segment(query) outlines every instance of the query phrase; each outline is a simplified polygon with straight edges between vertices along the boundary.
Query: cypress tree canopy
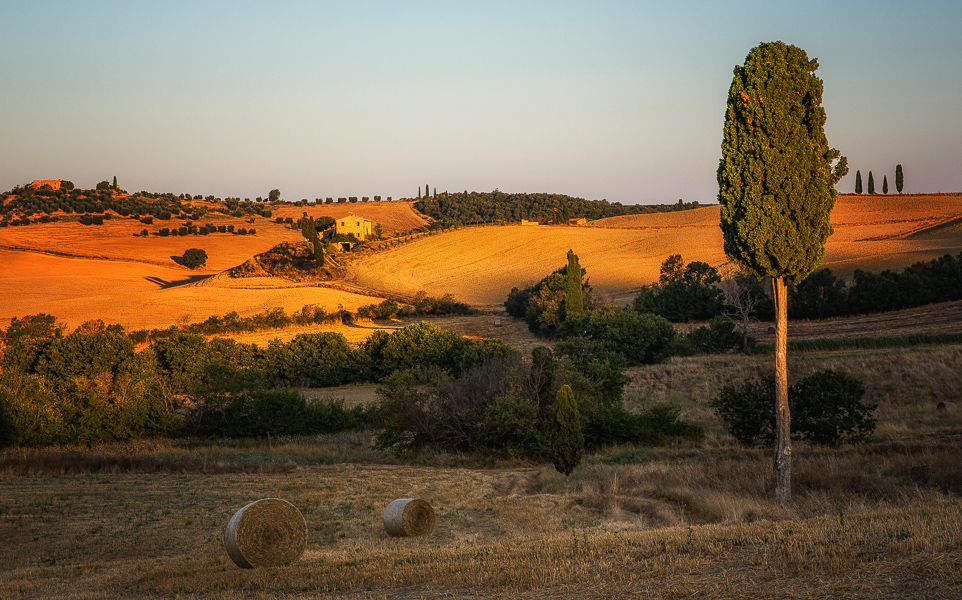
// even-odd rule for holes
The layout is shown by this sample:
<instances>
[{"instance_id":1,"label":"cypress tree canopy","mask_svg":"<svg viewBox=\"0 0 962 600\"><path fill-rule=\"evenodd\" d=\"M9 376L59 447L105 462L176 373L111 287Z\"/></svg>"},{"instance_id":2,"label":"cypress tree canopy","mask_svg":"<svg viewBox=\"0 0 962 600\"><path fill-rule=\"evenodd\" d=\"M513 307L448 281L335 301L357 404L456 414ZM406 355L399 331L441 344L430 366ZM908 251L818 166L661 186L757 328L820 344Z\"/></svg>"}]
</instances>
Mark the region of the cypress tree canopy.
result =
<instances>
[{"instance_id":1,"label":"cypress tree canopy","mask_svg":"<svg viewBox=\"0 0 962 600\"><path fill-rule=\"evenodd\" d=\"M721 159L717 173L725 252L735 263L759 279L766 276L787 277L800 281L819 265L824 253L824 243L832 232L829 219L837 194L833 185L848 172L846 159L828 145L823 128L827 116L822 106L822 81L813 74L818 65L799 48L779 42L761 44L749 53L743 66L736 66L728 98Z\"/></svg>"}]
</instances>

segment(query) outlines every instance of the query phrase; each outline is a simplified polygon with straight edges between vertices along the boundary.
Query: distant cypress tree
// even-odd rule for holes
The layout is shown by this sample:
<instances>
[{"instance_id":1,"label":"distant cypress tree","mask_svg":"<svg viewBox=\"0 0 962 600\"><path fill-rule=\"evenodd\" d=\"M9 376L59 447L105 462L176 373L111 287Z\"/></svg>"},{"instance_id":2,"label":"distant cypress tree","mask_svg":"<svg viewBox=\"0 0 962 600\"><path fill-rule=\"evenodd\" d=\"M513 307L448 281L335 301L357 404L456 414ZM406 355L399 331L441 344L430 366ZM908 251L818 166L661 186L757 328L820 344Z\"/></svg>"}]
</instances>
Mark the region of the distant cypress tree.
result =
<instances>
[{"instance_id":1,"label":"distant cypress tree","mask_svg":"<svg viewBox=\"0 0 962 600\"><path fill-rule=\"evenodd\" d=\"M869 195L875 194L875 188L873 175L871 170L868 176L867 190Z\"/></svg>"},{"instance_id":2,"label":"distant cypress tree","mask_svg":"<svg viewBox=\"0 0 962 600\"><path fill-rule=\"evenodd\" d=\"M114 176L113 177L112 188L115 189L119 188L118 187L118 184L116 175Z\"/></svg>"},{"instance_id":3,"label":"distant cypress tree","mask_svg":"<svg viewBox=\"0 0 962 600\"><path fill-rule=\"evenodd\" d=\"M895 183L897 192L902 194L903 186L903 174L902 165L898 164L896 168L896 178Z\"/></svg>"},{"instance_id":4,"label":"distant cypress tree","mask_svg":"<svg viewBox=\"0 0 962 600\"><path fill-rule=\"evenodd\" d=\"M887 175L884 175L883 177L882 192L883 194L887 194L888 192Z\"/></svg>"},{"instance_id":5,"label":"distant cypress tree","mask_svg":"<svg viewBox=\"0 0 962 600\"><path fill-rule=\"evenodd\" d=\"M565 308L565 321L569 321L580 320L584 315L584 306L582 288L582 279L581 268L577 257L570 248L567 254L568 260L566 275Z\"/></svg>"},{"instance_id":6,"label":"distant cypress tree","mask_svg":"<svg viewBox=\"0 0 962 600\"><path fill-rule=\"evenodd\" d=\"M556 469L567 477L581 461L584 453L584 437L577 402L571 389L568 385L564 385L557 393L553 407L553 413L550 434L552 461Z\"/></svg>"},{"instance_id":7,"label":"distant cypress tree","mask_svg":"<svg viewBox=\"0 0 962 600\"><path fill-rule=\"evenodd\" d=\"M855 194L862 194L862 180L861 175L859 170L856 171L855 190Z\"/></svg>"}]
</instances>

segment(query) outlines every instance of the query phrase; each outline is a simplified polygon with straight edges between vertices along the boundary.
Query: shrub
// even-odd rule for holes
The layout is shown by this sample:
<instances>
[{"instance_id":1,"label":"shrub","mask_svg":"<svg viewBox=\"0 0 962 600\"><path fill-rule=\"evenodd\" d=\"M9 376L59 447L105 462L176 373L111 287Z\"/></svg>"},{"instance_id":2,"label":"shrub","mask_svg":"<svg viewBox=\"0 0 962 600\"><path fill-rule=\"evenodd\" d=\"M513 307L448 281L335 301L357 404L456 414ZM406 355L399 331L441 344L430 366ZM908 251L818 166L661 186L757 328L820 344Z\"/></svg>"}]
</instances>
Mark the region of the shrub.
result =
<instances>
[{"instance_id":1,"label":"shrub","mask_svg":"<svg viewBox=\"0 0 962 600\"><path fill-rule=\"evenodd\" d=\"M205 265L208 257L205 250L197 248L191 248L186 250L181 258L183 265L191 269L195 269Z\"/></svg>"},{"instance_id":2,"label":"shrub","mask_svg":"<svg viewBox=\"0 0 962 600\"><path fill-rule=\"evenodd\" d=\"M859 378L847 373L828 369L814 373L791 386L790 399L794 396L794 404L791 409L794 428L802 438L822 445L838 445L844 441L855 443L865 441L874 431L877 422L872 413L878 405L862 403L865 389Z\"/></svg>"},{"instance_id":3,"label":"shrub","mask_svg":"<svg viewBox=\"0 0 962 600\"><path fill-rule=\"evenodd\" d=\"M815 372L789 388L789 404L792 422L792 432L801 439L824 445L837 445L846 441L855 443L864 441L874 432L876 421L871 414L878 405L861 403L865 389L861 382L853 375L828 369ZM740 387L726 386L709 404L726 425L733 436L742 444L769 443L774 439L775 421L775 384L773 375L765 375L758 379L744 381Z\"/></svg>"}]
</instances>

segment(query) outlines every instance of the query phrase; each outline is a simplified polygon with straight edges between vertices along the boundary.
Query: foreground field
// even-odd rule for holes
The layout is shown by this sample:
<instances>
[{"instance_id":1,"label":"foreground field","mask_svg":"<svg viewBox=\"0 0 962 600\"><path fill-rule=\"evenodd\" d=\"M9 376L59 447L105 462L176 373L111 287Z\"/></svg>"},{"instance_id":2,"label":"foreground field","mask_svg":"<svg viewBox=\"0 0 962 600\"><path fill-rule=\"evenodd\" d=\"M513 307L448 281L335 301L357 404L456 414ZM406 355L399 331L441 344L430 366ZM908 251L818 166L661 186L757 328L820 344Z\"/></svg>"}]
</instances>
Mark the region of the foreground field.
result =
<instances>
[{"instance_id":1,"label":"foreground field","mask_svg":"<svg viewBox=\"0 0 962 600\"><path fill-rule=\"evenodd\" d=\"M941 400L962 403L962 346L939 346L908 349L794 354L789 369L798 377L825 366L854 373L867 382L866 402L878 403L879 430L869 444L834 449L795 442L793 449L794 510L777 509L772 500L770 451L734 445L705 403L720 386L770 369L770 357L730 355L675 358L664 364L633 368L626 396L630 407L665 400L681 404L683 418L702 424L708 432L704 442L667 448L624 447L607 449L586 459L567 480L548 465L499 462L487 457L424 455L409 465L371 449L371 433L248 441L146 441L84 449L7 449L0 457L0 598L380 598L546 598L683 598L962 598L962 466L957 456L962 440L962 412L939 413L934 405ZM243 571L232 564L223 546L223 531L231 515L247 503L265 497L283 497L303 512L309 528L306 555L290 566ZM439 520L434 535L423 539L389 539L382 526L383 510L392 499L418 496L432 504Z\"/></svg>"},{"instance_id":2,"label":"foreground field","mask_svg":"<svg viewBox=\"0 0 962 600\"><path fill-rule=\"evenodd\" d=\"M617 508L606 514L605 503L617 507L618 497L604 492L611 480L594 485L567 483L542 469L487 470L339 465L330 467L297 468L284 474L151 474L41 475L4 481L3 549L0 553L0 595L4 598L305 598L309 597L380 598L532 598L555 597L583 598L692 597L723 598L949 598L962 596L962 506L909 490L901 507L845 510L819 517L689 526L684 524L650 529L619 517ZM264 497L283 497L298 506L308 522L308 549L299 561L287 567L242 570L233 565L223 547L222 534L229 517L247 502ZM384 507L395 498L413 496L429 500L439 517L435 535L422 539L387 538L380 521ZM667 470L666 463L635 469L653 474ZM634 501L644 507L652 501L642 495ZM606 474L617 482L617 469Z\"/></svg>"}]
</instances>

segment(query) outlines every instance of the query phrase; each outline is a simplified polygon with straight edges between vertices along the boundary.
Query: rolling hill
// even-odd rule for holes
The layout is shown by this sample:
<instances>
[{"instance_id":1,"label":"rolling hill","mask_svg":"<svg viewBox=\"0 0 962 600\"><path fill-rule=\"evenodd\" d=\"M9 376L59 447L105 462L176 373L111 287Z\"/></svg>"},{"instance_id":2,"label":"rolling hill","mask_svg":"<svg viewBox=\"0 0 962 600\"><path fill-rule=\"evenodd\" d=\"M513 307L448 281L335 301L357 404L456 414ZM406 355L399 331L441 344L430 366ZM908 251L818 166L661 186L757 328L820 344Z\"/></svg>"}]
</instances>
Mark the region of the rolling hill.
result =
<instances>
[{"instance_id":1,"label":"rolling hill","mask_svg":"<svg viewBox=\"0 0 962 600\"><path fill-rule=\"evenodd\" d=\"M278 306L292 312L307 304L352 310L377 300L377 294L449 293L476 307L499 308L511 287L529 285L564 264L567 249L575 249L596 290L617 301L627 302L639 287L657 280L661 263L672 253L718 265L724 263L717 205L685 211L609 218L578 227L532 226L495 226L454 230L429 236L356 259L340 290L271 277L235 279L218 275L279 244L302 239L298 231L264 218L249 220L216 215L211 222L257 228L256 236L221 234L184 237L137 236L143 225L131 219L111 219L101 226L84 226L76 222L0 228L0 327L13 317L44 312L55 315L73 328L88 319L99 318L131 328L151 328L196 321L235 310L244 316ZM962 251L962 194L868 196L840 195L832 217L835 232L827 243L824 265L845 276L860 268L870 270L899 269L919 260ZM350 211L383 224L386 231L409 231L427 223L407 202L280 206L274 216L342 216ZM209 256L207 266L194 272L171 260L191 247L204 248Z\"/></svg>"}]
</instances>

